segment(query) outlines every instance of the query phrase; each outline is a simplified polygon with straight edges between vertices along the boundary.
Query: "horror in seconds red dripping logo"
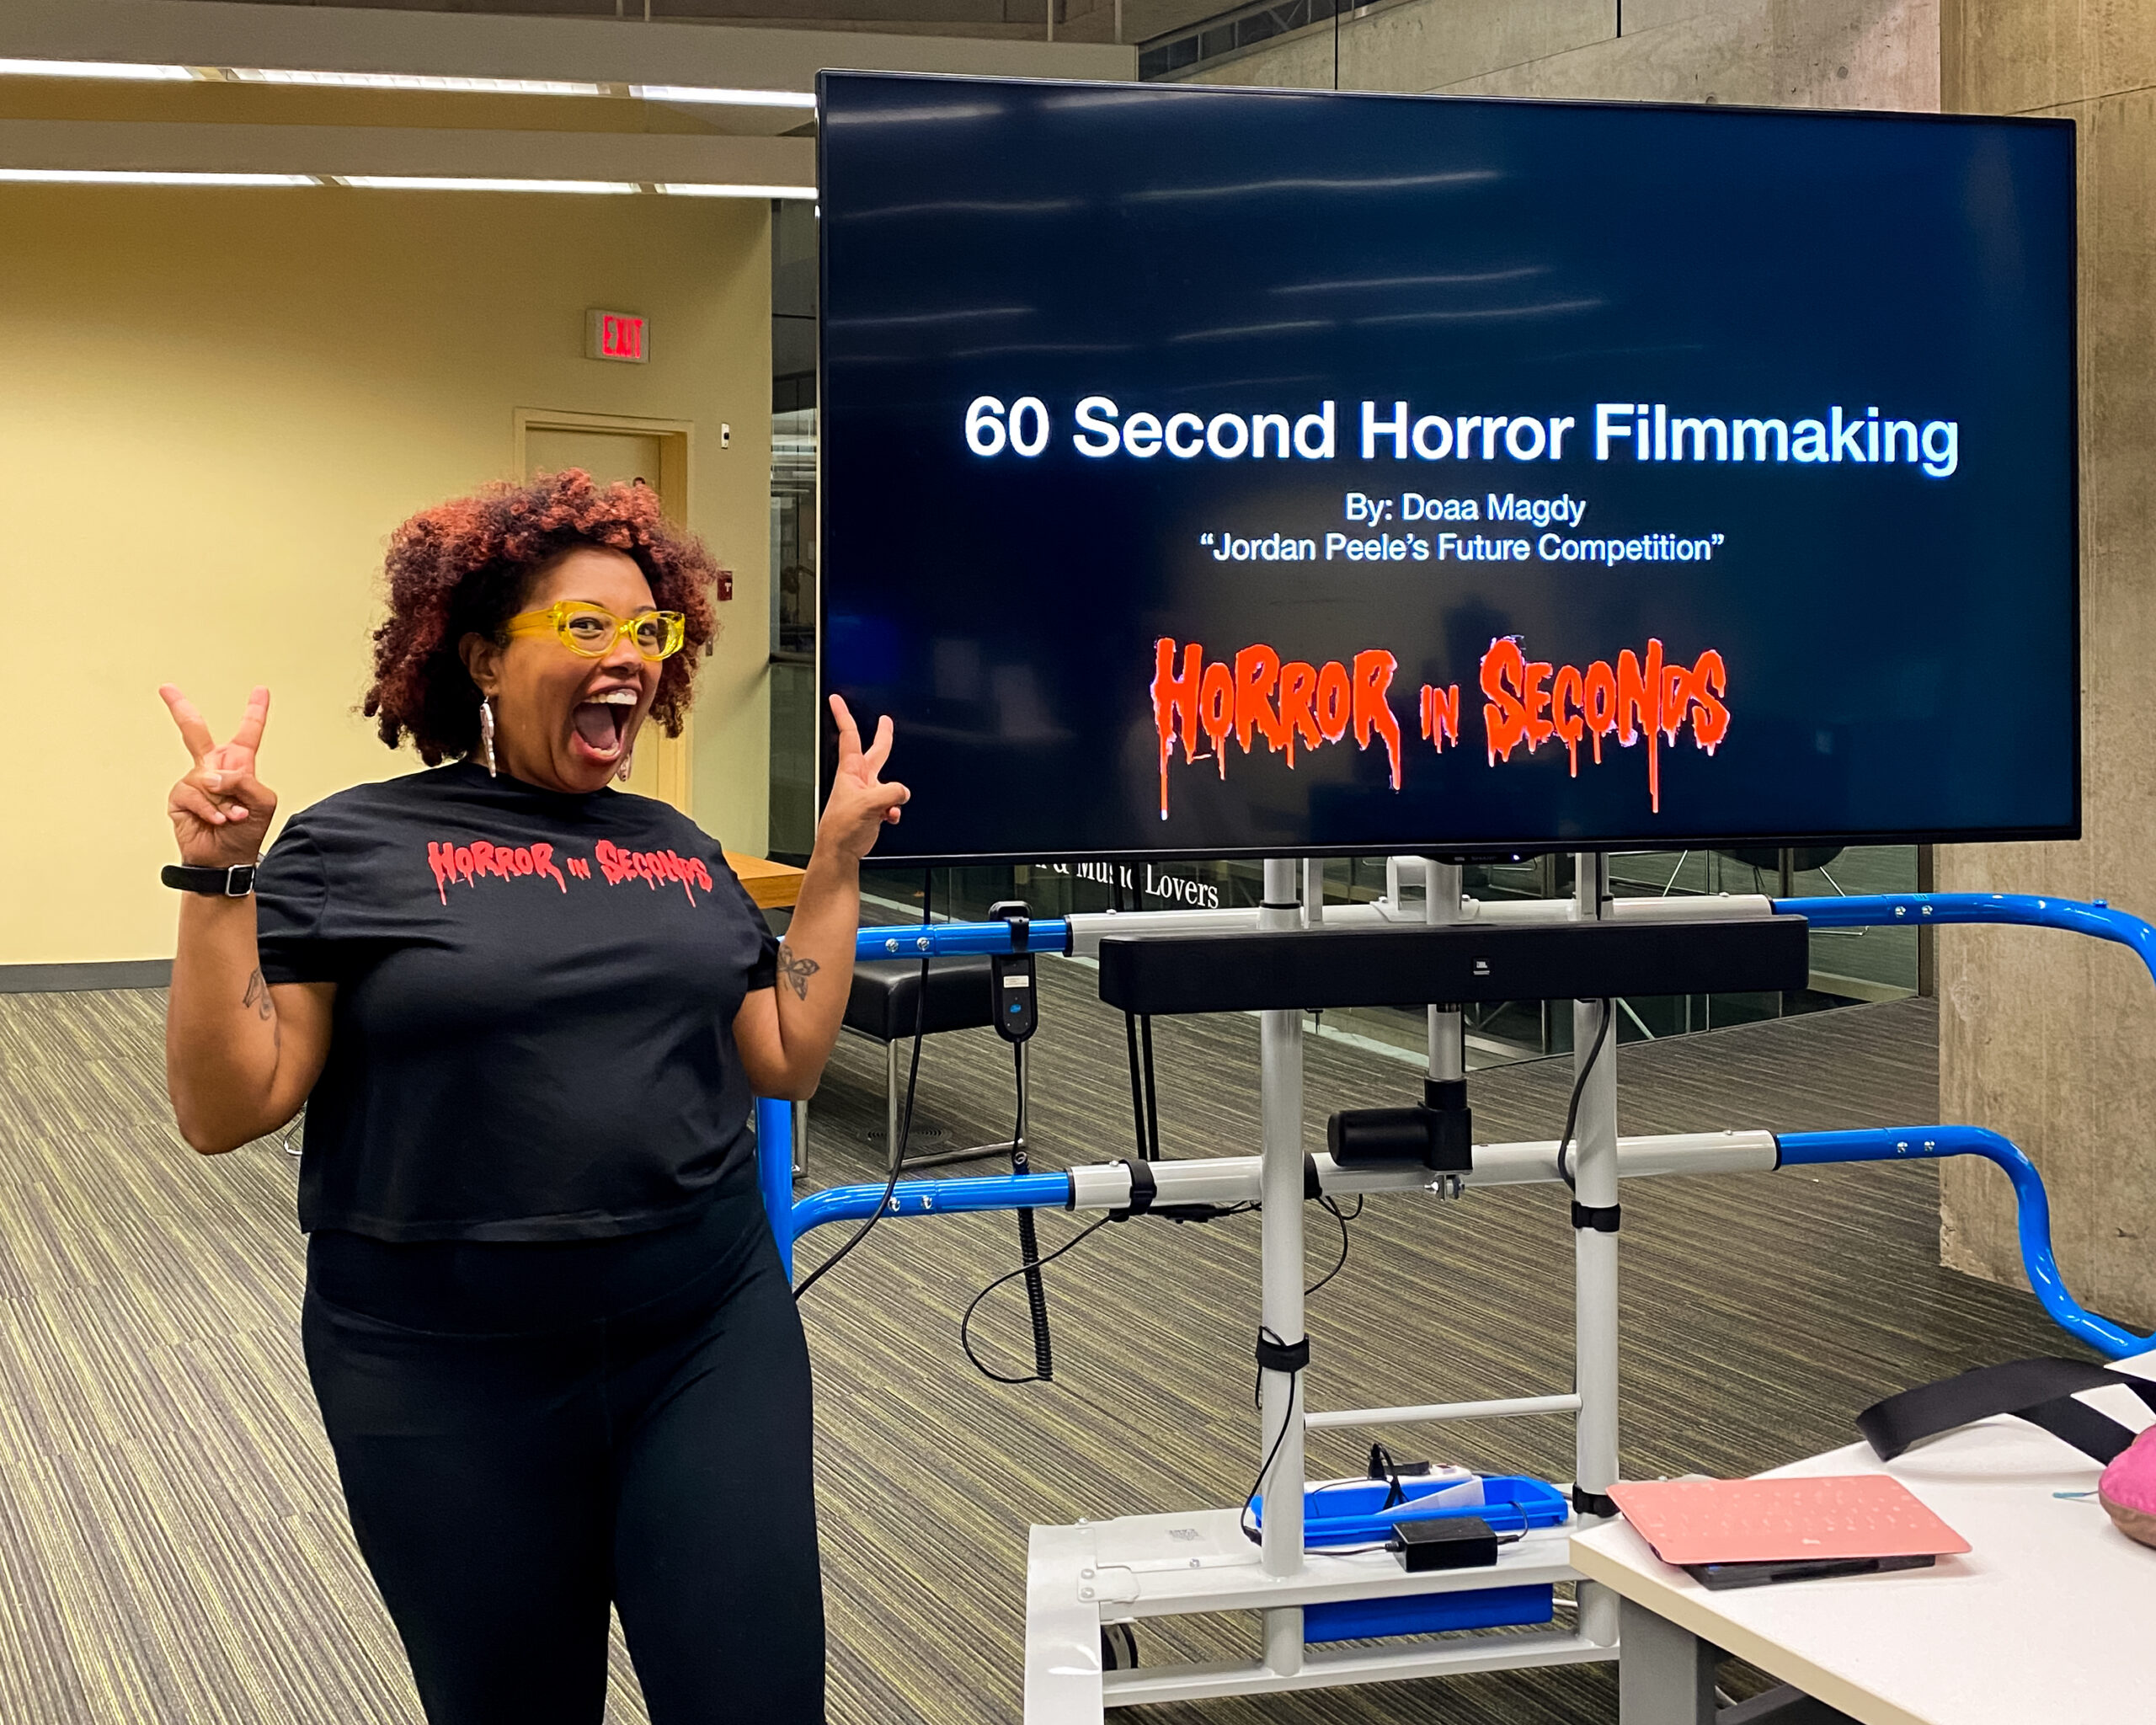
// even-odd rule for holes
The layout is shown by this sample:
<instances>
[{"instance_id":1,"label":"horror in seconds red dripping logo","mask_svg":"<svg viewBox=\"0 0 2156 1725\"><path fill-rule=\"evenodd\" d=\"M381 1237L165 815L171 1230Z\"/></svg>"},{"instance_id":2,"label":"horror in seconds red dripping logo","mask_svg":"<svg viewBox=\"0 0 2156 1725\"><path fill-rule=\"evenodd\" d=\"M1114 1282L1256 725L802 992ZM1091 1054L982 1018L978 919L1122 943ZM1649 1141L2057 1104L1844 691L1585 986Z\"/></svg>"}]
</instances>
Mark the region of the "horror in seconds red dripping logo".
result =
<instances>
[{"instance_id":1,"label":"horror in seconds red dripping logo","mask_svg":"<svg viewBox=\"0 0 2156 1725\"><path fill-rule=\"evenodd\" d=\"M570 879L592 881L595 860L601 879L610 887L638 881L654 889L679 884L692 905L698 904L697 889L707 895L715 889L708 864L698 857L684 857L673 851L646 852L624 850L603 839L595 845L592 858L564 855L556 867L556 847L543 842L514 846L483 841L428 842L428 859L440 900L447 905L449 886L458 882L470 887L483 879L512 879L529 875L550 880L565 894Z\"/></svg>"},{"instance_id":2,"label":"horror in seconds red dripping logo","mask_svg":"<svg viewBox=\"0 0 2156 1725\"><path fill-rule=\"evenodd\" d=\"M1390 651L1372 648L1321 665L1283 659L1270 645L1247 645L1230 661L1207 661L1202 644L1158 639L1150 695L1159 753L1161 819L1169 818L1171 756L1179 742L1187 766L1209 761L1225 780L1231 742L1247 756L1261 744L1294 769L1299 745L1305 753L1353 738L1358 750L1382 742L1392 789L1402 788L1403 730L1388 698L1399 661ZM1571 776L1577 777L1583 740L1598 766L1607 736L1627 748L1646 741L1649 807L1660 813L1660 748L1690 729L1695 745L1712 754L1727 735L1726 669L1721 653L1708 648L1689 665L1668 657L1661 640L1649 639L1643 656L1629 649L1582 668L1529 660L1518 637L1495 638L1478 664L1486 761L1497 769L1524 744L1529 756L1554 739L1568 751ZM1461 687L1424 684L1418 693L1419 735L1435 751L1460 745Z\"/></svg>"}]
</instances>

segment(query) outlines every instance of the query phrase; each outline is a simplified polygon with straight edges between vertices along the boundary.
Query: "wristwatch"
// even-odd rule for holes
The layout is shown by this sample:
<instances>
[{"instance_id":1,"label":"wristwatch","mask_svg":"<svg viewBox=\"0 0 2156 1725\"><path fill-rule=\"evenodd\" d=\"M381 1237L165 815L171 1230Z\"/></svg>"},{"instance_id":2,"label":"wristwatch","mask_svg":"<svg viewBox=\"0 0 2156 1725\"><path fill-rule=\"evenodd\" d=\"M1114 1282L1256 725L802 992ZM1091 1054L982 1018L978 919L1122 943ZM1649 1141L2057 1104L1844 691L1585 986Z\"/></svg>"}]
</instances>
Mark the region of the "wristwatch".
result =
<instances>
[{"instance_id":1,"label":"wristwatch","mask_svg":"<svg viewBox=\"0 0 2156 1725\"><path fill-rule=\"evenodd\" d=\"M253 863L223 868L166 865L159 876L163 885L177 889L220 897L239 898L253 893L257 865Z\"/></svg>"}]
</instances>

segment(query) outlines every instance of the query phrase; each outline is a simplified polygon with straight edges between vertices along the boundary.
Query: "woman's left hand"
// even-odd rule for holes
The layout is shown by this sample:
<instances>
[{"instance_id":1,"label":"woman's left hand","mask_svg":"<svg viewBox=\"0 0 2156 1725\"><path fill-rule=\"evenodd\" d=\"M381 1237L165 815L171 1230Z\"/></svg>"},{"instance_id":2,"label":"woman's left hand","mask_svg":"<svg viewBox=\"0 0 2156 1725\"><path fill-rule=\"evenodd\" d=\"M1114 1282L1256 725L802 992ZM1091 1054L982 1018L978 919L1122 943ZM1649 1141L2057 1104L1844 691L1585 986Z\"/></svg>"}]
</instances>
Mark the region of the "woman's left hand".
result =
<instances>
[{"instance_id":1,"label":"woman's left hand","mask_svg":"<svg viewBox=\"0 0 2156 1725\"><path fill-rule=\"evenodd\" d=\"M896 824L910 793L904 785L882 780L879 775L889 755L894 736L893 724L888 714L879 719L873 742L864 750L855 721L842 697L834 693L829 700L838 728L839 758L836 770L818 830L817 846L857 863L872 849L883 824Z\"/></svg>"}]
</instances>

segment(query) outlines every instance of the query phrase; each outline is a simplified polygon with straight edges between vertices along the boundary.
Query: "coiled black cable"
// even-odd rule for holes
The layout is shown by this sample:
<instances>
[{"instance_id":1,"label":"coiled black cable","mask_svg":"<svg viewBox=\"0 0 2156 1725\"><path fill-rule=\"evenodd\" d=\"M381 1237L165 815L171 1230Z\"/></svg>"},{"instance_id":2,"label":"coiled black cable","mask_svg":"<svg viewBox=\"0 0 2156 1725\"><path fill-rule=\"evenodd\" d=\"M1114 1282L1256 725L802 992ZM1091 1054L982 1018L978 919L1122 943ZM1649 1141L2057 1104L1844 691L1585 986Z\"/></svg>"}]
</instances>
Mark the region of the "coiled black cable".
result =
<instances>
[{"instance_id":1,"label":"coiled black cable","mask_svg":"<svg viewBox=\"0 0 2156 1725\"><path fill-rule=\"evenodd\" d=\"M996 1289L1027 1273L1027 1267L1022 1266L995 1279L977 1292L962 1316L960 1328L961 1346L969 1361L982 1375L995 1382L1006 1385L1022 1385L1041 1381L1035 1376L1004 1375L985 1365L970 1343L970 1324L979 1306ZM1110 1221L1113 1217L1104 1215L1079 1231L1063 1245L1041 1257L1033 1268L1035 1273L1059 1258Z\"/></svg>"}]
</instances>

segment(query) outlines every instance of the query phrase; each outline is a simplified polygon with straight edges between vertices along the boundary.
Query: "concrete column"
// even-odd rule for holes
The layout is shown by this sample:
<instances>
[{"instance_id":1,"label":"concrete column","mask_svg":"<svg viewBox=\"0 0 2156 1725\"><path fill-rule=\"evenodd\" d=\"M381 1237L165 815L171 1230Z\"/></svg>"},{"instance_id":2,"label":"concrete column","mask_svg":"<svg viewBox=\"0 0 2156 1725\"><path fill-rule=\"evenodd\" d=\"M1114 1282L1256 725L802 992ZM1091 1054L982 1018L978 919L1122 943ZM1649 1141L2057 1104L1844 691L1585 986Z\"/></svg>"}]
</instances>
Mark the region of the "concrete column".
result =
<instances>
[{"instance_id":1,"label":"concrete column","mask_svg":"<svg viewBox=\"0 0 2156 1725\"><path fill-rule=\"evenodd\" d=\"M1936 865L1941 890L2037 891L2095 899L2156 919L2156 777L2148 764L2156 717L2156 0L1942 0L1941 72L1943 105L1958 111L2072 116L2079 125L2084 837L2079 843L1940 847ZM1938 943L1942 1115L2004 1131L2036 1158L2051 1189L2057 1252L2068 1284L2084 1305L2139 1327L2156 1322L2156 988L2126 951L2036 931L1942 930ZM2004 1281L2021 1280L2010 1196L1988 1169L1942 1168L1941 1256L1949 1265Z\"/></svg>"},{"instance_id":2,"label":"concrete column","mask_svg":"<svg viewBox=\"0 0 2156 1725\"><path fill-rule=\"evenodd\" d=\"M1931 110L1939 105L1939 0L1412 0L1294 31L1191 74L1191 82L1238 85Z\"/></svg>"}]
</instances>

